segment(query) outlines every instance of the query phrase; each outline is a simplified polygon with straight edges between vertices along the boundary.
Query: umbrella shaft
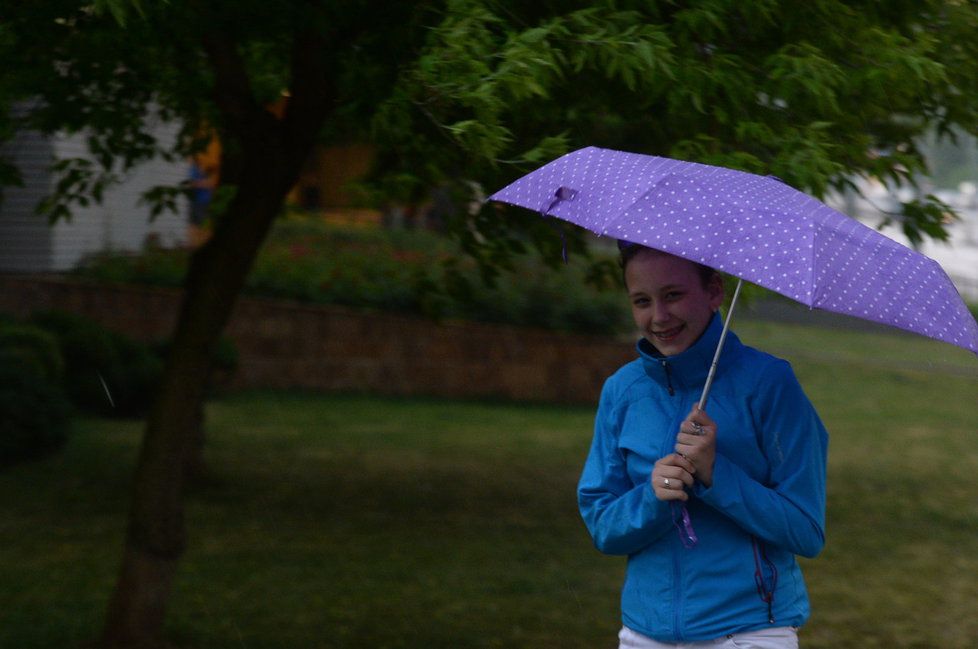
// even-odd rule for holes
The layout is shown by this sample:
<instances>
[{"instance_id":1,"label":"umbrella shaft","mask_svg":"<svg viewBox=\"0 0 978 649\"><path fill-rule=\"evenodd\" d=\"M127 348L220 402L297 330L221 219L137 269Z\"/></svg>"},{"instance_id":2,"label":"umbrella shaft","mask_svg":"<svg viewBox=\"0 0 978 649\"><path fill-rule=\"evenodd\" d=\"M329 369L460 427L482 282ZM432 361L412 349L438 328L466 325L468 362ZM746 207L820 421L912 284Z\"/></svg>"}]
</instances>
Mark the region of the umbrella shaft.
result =
<instances>
[{"instance_id":1,"label":"umbrella shaft","mask_svg":"<svg viewBox=\"0 0 978 649\"><path fill-rule=\"evenodd\" d=\"M743 280L738 278L733 297L725 318L723 328L717 346L700 400L697 406L698 410L704 410L708 397L717 368L719 358L723 348L737 300L742 286Z\"/></svg>"}]
</instances>

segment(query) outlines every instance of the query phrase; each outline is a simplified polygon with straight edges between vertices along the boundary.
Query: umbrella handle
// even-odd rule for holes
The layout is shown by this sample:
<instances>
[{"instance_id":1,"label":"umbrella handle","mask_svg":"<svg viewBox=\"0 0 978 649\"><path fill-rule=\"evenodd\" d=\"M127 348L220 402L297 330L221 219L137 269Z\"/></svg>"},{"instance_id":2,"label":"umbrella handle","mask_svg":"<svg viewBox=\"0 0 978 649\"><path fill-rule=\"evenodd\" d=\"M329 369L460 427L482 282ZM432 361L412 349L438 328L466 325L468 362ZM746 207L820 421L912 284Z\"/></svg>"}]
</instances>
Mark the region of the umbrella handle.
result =
<instances>
[{"instance_id":1,"label":"umbrella handle","mask_svg":"<svg viewBox=\"0 0 978 649\"><path fill-rule=\"evenodd\" d=\"M697 407L698 410L703 410L707 401L710 392L717 367L719 358L728 332L730 323L743 282L739 277L733 296L725 318L723 327L701 397Z\"/></svg>"}]
</instances>

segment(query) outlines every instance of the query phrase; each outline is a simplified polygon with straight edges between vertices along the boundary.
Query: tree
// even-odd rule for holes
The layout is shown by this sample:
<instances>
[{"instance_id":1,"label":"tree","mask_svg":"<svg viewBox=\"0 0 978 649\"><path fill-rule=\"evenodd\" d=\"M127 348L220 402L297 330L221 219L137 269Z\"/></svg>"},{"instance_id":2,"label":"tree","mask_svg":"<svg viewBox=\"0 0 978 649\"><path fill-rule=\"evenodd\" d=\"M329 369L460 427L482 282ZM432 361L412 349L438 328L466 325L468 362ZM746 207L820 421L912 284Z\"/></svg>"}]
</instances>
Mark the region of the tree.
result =
<instances>
[{"instance_id":1,"label":"tree","mask_svg":"<svg viewBox=\"0 0 978 649\"><path fill-rule=\"evenodd\" d=\"M890 3L818 1L803 4L769 1L744 3L706 0L688 3L604 3L555 15L552 5L500 9L500 3L463 2L464 9L451 12L432 34L435 45L426 50L380 113L381 123L390 107L394 146L403 161L439 158L451 145L481 154L469 173L494 187L571 146L584 143L664 155L774 175L821 198L831 189L859 191L852 180L861 176L896 185L913 184L929 170L920 148L922 137L932 130L940 139L955 139L955 127L970 134L975 132L978 73L973 61L978 15L971 3L947 2ZM942 225L949 209L931 196L923 196L889 217L899 220L912 242L924 237L947 238ZM409 118L401 108L407 103L416 107Z\"/></svg>"},{"instance_id":2,"label":"tree","mask_svg":"<svg viewBox=\"0 0 978 649\"><path fill-rule=\"evenodd\" d=\"M194 255L161 387L147 421L136 471L122 566L99 643L103 647L151 647L163 645L162 627L170 588L185 542L183 516L184 460L191 447L211 357L259 248L315 143L355 139L373 143L379 152L372 185L385 195L413 201L438 184L469 190L474 180L491 190L571 147L593 144L661 154L769 173L816 195L850 185L852 175L906 181L927 168L916 143L923 132L978 132L978 19L967 3L935 0L912 3L696 0L688 3L599 0L398 2L170 0L162 3L104 0L91 4L54 0L6 6L0 29L0 138L27 126L46 132L85 130L98 164L60 160L61 184L43 207L51 217L65 218L74 201L96 199L113 175L157 154L179 160L202 146L200 133L216 132L223 145L216 226L211 240ZM484 210L455 218L456 231L473 253L491 265L541 221ZM925 201L904 207L907 231L941 237L943 205ZM183 136L172 146L154 140L149 127L155 119L179 120ZM149 196L156 210L174 206L183 188L157 188ZM16 173L8 166L0 168L0 182L14 182ZM30 111L11 109L27 99Z\"/></svg>"}]
</instances>

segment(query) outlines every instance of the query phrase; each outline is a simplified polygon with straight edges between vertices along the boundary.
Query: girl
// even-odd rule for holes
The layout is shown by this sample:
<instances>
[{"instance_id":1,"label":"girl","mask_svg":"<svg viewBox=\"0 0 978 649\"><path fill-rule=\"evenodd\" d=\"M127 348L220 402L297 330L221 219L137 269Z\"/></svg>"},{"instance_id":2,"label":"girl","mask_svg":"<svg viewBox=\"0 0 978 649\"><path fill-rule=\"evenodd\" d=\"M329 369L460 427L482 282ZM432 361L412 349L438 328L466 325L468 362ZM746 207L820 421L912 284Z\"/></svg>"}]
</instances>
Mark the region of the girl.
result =
<instances>
[{"instance_id":1,"label":"girl","mask_svg":"<svg viewBox=\"0 0 978 649\"><path fill-rule=\"evenodd\" d=\"M815 557L824 545L825 484L827 433L787 362L744 345L729 331L706 410L696 408L722 328L718 312L724 296L722 278L714 270L684 259L628 243L622 247L621 264L634 319L643 336L638 345L638 357L609 377L602 390L592 445L578 487L579 509L596 546L601 552L629 557L621 601L623 624L619 648L713 647L773 649L798 648L797 630L809 617L809 599L795 555Z\"/></svg>"}]
</instances>

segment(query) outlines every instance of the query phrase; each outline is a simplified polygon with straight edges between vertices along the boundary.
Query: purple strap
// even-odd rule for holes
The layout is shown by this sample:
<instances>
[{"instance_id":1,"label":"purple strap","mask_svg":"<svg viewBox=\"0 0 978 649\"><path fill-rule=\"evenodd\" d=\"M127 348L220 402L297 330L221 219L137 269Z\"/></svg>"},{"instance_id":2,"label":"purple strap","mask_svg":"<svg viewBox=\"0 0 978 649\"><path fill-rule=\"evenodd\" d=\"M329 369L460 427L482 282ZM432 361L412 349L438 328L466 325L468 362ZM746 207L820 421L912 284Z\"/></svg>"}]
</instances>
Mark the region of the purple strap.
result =
<instances>
[{"instance_id":1,"label":"purple strap","mask_svg":"<svg viewBox=\"0 0 978 649\"><path fill-rule=\"evenodd\" d=\"M576 197L577 191L567 187L561 186L554 192L554 197L545 209L541 205L540 214L544 217L548 217L550 212L556 205L562 201L571 201ZM563 229L559 227L559 225L555 223L561 238L562 244L562 259L566 265L568 262L568 257L566 239Z\"/></svg>"},{"instance_id":2,"label":"purple strap","mask_svg":"<svg viewBox=\"0 0 978 649\"><path fill-rule=\"evenodd\" d=\"M682 504L680 515L672 517L680 538L685 548L689 549L693 548L698 542L698 538L696 535L686 506Z\"/></svg>"}]
</instances>

